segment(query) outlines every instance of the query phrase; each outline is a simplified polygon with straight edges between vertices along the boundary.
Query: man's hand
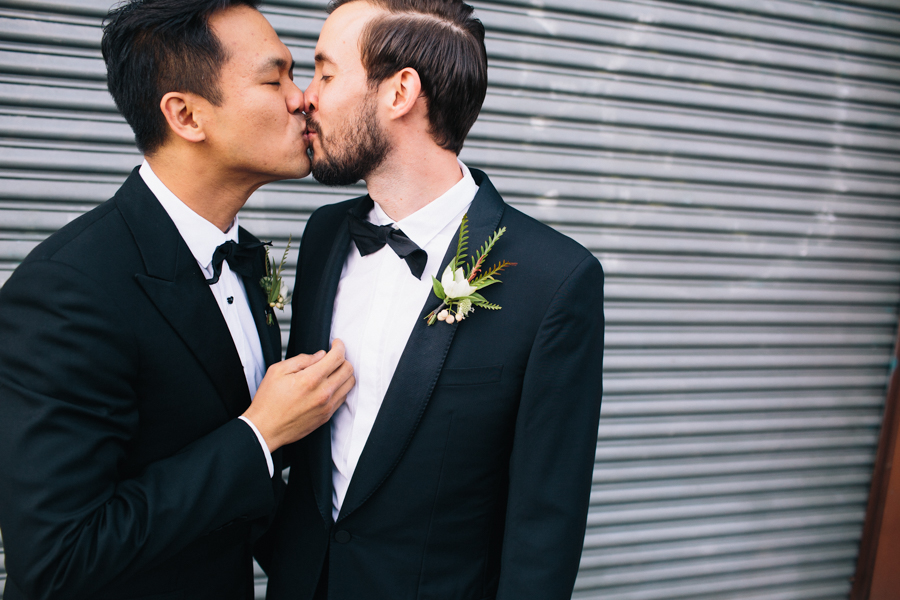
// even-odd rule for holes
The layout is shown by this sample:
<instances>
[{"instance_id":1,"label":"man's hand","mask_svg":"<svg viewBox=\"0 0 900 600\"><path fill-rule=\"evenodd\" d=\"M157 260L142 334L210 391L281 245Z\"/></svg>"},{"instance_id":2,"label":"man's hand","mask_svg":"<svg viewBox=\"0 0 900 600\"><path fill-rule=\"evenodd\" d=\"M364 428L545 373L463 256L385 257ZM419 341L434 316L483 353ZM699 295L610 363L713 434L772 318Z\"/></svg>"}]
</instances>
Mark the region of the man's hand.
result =
<instances>
[{"instance_id":1,"label":"man's hand","mask_svg":"<svg viewBox=\"0 0 900 600\"><path fill-rule=\"evenodd\" d=\"M328 353L321 351L311 356L302 354L273 365L267 371L250 406L243 415L255 425L265 440L270 452L304 437L328 421L344 400L355 383L352 366L346 361L343 342L336 339Z\"/></svg>"}]
</instances>

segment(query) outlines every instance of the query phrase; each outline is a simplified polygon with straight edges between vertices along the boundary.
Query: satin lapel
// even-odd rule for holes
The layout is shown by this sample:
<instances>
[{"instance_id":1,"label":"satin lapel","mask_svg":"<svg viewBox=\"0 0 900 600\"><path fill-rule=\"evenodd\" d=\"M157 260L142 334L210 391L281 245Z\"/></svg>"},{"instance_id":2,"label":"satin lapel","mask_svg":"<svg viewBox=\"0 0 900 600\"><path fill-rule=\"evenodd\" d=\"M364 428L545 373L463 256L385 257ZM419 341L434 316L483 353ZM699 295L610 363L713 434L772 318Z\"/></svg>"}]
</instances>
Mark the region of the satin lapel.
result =
<instances>
[{"instance_id":1,"label":"satin lapel","mask_svg":"<svg viewBox=\"0 0 900 600\"><path fill-rule=\"evenodd\" d=\"M350 246L350 240L348 220L344 218L334 235L334 239L315 294L317 304L312 312L309 334L310 348L325 349L329 348L333 309L340 277ZM332 518L332 481L331 428L329 423L319 428L308 436L310 467L312 485L319 509L325 522L329 523Z\"/></svg>"},{"instance_id":2,"label":"satin lapel","mask_svg":"<svg viewBox=\"0 0 900 600\"><path fill-rule=\"evenodd\" d=\"M197 359L219 393L229 415L235 417L241 414L251 402L241 362L228 329L213 295L196 261L168 215L144 183L136 169L115 196L116 204L132 232L145 264L146 273L136 273L135 278L150 299Z\"/></svg>"},{"instance_id":3,"label":"satin lapel","mask_svg":"<svg viewBox=\"0 0 900 600\"><path fill-rule=\"evenodd\" d=\"M406 449L425 410L440 373L458 326L439 323L429 327L424 318L440 304L440 300L431 293L422 310L405 347L349 486L338 520L345 518L369 498L394 469ZM479 189L468 211L470 246L474 248L482 244L496 230L506 206L483 172L471 169ZM458 229L445 254L438 272L442 272L456 253Z\"/></svg>"},{"instance_id":4,"label":"satin lapel","mask_svg":"<svg viewBox=\"0 0 900 600\"><path fill-rule=\"evenodd\" d=\"M266 367L270 366L281 360L281 338L279 326L273 310L268 305L266 294L259 282L264 276L265 263L260 263L255 266L254 274L250 277L242 277L248 300L249 305L258 333ZM258 242L257 238L242 228L239 228L239 242ZM272 325L267 325L267 317L270 313L272 317Z\"/></svg>"}]
</instances>

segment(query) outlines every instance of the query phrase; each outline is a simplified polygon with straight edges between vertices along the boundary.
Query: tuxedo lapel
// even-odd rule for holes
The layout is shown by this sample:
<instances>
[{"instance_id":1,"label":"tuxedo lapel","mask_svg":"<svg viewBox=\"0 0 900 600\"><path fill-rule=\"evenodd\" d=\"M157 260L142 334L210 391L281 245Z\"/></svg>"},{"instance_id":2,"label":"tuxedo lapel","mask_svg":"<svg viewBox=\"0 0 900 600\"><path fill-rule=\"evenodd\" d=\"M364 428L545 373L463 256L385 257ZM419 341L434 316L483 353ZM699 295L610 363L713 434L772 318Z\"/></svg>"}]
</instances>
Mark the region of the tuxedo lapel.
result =
<instances>
[{"instance_id":1,"label":"tuxedo lapel","mask_svg":"<svg viewBox=\"0 0 900 600\"><path fill-rule=\"evenodd\" d=\"M197 359L217 390L229 415L236 418L249 406L250 397L241 362L227 326L199 266L168 215L145 184L135 168L115 197L116 204L132 232L144 262L146 273L136 273L135 278L150 299Z\"/></svg>"},{"instance_id":2,"label":"tuxedo lapel","mask_svg":"<svg viewBox=\"0 0 900 600\"><path fill-rule=\"evenodd\" d=\"M323 349L327 350L329 346L334 304L342 270L350 247L350 239L348 219L344 218L335 232L332 245L323 269L318 288L307 295L317 299L309 324L309 348ZM332 482L331 427L327 422L310 434L308 438L311 480L318 507L325 522L329 523L332 518ZM360 203L364 202L367 197L362 197Z\"/></svg>"},{"instance_id":3,"label":"tuxedo lapel","mask_svg":"<svg viewBox=\"0 0 900 600\"><path fill-rule=\"evenodd\" d=\"M425 317L440 305L441 301L430 293L405 347L351 481L338 518L343 519L369 498L393 470L409 443L426 408L459 325L436 324L428 327ZM470 169L479 189L468 211L469 239L474 242L473 247L478 246L497 229L506 205L482 171ZM445 253L438 274L442 272L456 254L458 230Z\"/></svg>"},{"instance_id":4,"label":"tuxedo lapel","mask_svg":"<svg viewBox=\"0 0 900 600\"><path fill-rule=\"evenodd\" d=\"M280 330L272 308L268 306L268 300L265 291L259 283L265 274L265 266L263 262L258 262L254 267L254 273L248 277L242 277L248 300L249 307L255 323L259 337L266 368L281 360L281 343ZM239 228L239 242L259 242L257 238L242 228ZM267 324L267 315L272 315L272 325Z\"/></svg>"},{"instance_id":5,"label":"tuxedo lapel","mask_svg":"<svg viewBox=\"0 0 900 600\"><path fill-rule=\"evenodd\" d=\"M329 346L334 304L342 270L350 249L349 221L346 217L340 224L335 233L329 254L322 272L322 276L319 282L319 289L314 291L309 295L318 299L311 317L312 322L310 325L309 338L316 348L328 350ZM359 203L363 203L368 197L362 197Z\"/></svg>"}]
</instances>

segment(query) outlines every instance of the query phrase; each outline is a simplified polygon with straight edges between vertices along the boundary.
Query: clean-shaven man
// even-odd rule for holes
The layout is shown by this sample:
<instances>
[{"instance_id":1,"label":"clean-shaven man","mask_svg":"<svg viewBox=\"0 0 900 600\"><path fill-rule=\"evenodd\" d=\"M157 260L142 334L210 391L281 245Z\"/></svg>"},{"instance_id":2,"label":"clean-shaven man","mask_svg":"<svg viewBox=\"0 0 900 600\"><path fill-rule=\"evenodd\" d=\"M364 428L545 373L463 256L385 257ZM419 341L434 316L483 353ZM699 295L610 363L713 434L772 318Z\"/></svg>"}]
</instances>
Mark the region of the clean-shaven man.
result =
<instances>
[{"instance_id":1,"label":"clean-shaven man","mask_svg":"<svg viewBox=\"0 0 900 600\"><path fill-rule=\"evenodd\" d=\"M465 167L456 157L485 97L487 69L483 26L459 0L355 0L334 2L316 45L314 80L304 93L314 176L327 185L345 185L363 178L369 195L320 209L310 217L301 245L296 287L318 292L295 297L288 355L315 352L341 337L358 382L329 423L298 443L283 509L273 529L274 551L266 561L269 600L568 600L572 592L583 543L600 408L603 337L603 273L597 259L577 243L505 204L485 173ZM444 270L456 254L462 216L468 215L468 255L463 275L467 281L474 253L496 232L505 229L476 278L501 261L516 263L495 276L503 282L478 289L483 299L502 310L453 305L448 312L433 289L432 276L443 281L443 293L468 293L469 284Z\"/></svg>"},{"instance_id":2,"label":"clean-shaven man","mask_svg":"<svg viewBox=\"0 0 900 600\"><path fill-rule=\"evenodd\" d=\"M69 224L37 247L0 290L0 515L7 570L5 600L77 599L244 600L253 598L251 543L272 515L282 491L279 448L302 437L328 420L354 382L339 341L327 355L301 356L281 363L279 330L260 284L265 262L261 244L238 225L237 213L251 193L266 182L305 175L309 168L304 139L303 96L292 80L292 56L251 0L145 0L125 3L109 14L102 41L111 95L133 130L146 162L134 171L112 199Z\"/></svg>"}]
</instances>

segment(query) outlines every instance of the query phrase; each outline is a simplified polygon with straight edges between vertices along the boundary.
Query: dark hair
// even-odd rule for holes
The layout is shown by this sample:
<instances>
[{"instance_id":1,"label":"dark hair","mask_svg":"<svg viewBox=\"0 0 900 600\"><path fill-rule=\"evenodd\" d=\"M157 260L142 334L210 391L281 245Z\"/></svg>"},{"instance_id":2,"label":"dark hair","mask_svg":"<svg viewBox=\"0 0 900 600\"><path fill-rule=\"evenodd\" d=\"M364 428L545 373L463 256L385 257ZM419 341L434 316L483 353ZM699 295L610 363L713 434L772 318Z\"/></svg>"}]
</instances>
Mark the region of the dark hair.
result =
<instances>
[{"instance_id":1,"label":"dark hair","mask_svg":"<svg viewBox=\"0 0 900 600\"><path fill-rule=\"evenodd\" d=\"M209 17L216 12L235 5L245 5L256 9L260 0L130 0L111 9L104 22L101 46L107 69L107 85L117 107L134 131L137 148L144 154L151 154L162 146L168 136L168 126L159 105L163 95L173 91L197 94L216 106L222 103L222 93L217 82L221 66L229 59L227 53L208 25Z\"/></svg>"},{"instance_id":2,"label":"dark hair","mask_svg":"<svg viewBox=\"0 0 900 600\"><path fill-rule=\"evenodd\" d=\"M484 43L484 28L480 20L472 16L474 8L460 0L365 0L387 12L383 15L375 17L366 25L360 40L360 54L370 85L375 86L408 66L419 74L423 94L427 99L430 133L437 144L458 154L470 129L478 117L487 90L487 58ZM329 6L330 11L355 0L332 0Z\"/></svg>"}]
</instances>

